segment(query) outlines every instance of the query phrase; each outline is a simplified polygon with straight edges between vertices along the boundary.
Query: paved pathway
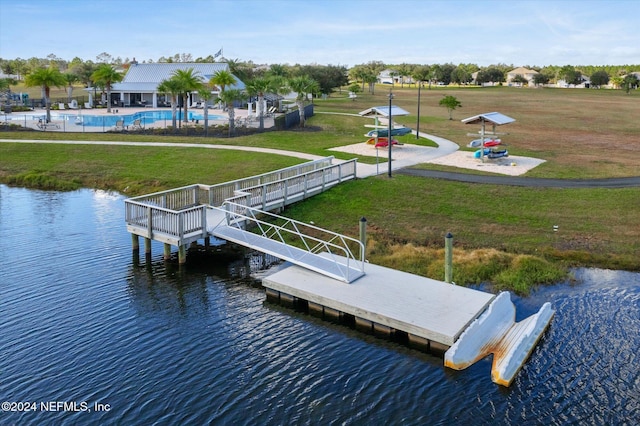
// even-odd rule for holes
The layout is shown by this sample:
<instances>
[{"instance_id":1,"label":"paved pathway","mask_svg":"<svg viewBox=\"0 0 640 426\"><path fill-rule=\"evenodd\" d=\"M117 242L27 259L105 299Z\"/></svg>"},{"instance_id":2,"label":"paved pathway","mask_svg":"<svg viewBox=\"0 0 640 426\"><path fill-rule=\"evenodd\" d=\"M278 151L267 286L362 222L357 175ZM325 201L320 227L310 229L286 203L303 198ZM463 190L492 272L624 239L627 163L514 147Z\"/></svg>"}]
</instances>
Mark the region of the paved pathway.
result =
<instances>
[{"instance_id":1,"label":"paved pathway","mask_svg":"<svg viewBox=\"0 0 640 426\"><path fill-rule=\"evenodd\" d=\"M458 150L459 146L451 141L432 135L420 133L420 137L428 138L439 144L438 148L427 147L418 154L402 160L393 160L392 165L392 171L397 174L452 180L463 182L518 186L569 188L613 188L640 187L640 177L596 179L555 179L481 175L418 169L410 168L414 165L428 162L433 159L447 155ZM266 148L207 144L179 143L147 142L101 141L47 140L38 140L22 139L18 140L0 139L0 143L72 144L81 145L117 145L140 146L179 147L237 150L259 152L290 156L308 160L324 158L323 156L290 151ZM357 169L357 177L362 178L388 172L387 162L377 165L359 163Z\"/></svg>"},{"instance_id":2,"label":"paved pathway","mask_svg":"<svg viewBox=\"0 0 640 426\"><path fill-rule=\"evenodd\" d=\"M571 188L617 188L636 187L640 186L640 177L609 178L599 179L561 179L539 178L507 176L480 175L419 169L406 168L396 172L399 174L449 180L472 183L534 187Z\"/></svg>"}]
</instances>

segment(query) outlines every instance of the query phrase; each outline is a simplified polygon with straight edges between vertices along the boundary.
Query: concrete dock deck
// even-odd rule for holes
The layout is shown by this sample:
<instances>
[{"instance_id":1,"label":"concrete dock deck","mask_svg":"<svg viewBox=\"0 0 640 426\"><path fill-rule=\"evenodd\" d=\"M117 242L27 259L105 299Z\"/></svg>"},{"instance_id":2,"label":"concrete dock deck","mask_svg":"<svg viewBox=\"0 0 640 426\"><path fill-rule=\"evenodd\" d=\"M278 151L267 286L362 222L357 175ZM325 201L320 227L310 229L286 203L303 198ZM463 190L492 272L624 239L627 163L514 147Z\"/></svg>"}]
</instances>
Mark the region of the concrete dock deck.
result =
<instances>
[{"instance_id":1,"label":"concrete dock deck","mask_svg":"<svg viewBox=\"0 0 640 426\"><path fill-rule=\"evenodd\" d=\"M460 335L487 307L495 297L495 295L411 274L372 264L367 264L364 276L349 284L313 272L300 266L291 265L263 279L264 287L360 318L447 346L453 345Z\"/></svg>"}]
</instances>

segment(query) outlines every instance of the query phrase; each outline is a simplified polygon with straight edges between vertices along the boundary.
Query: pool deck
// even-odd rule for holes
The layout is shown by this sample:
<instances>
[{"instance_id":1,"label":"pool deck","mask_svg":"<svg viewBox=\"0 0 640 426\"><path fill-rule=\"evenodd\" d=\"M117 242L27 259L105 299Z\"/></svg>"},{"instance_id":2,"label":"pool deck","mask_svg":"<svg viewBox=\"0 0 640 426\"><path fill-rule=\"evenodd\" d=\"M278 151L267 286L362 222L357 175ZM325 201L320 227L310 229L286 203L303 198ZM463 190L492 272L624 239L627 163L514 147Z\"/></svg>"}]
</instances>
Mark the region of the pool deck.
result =
<instances>
[{"instance_id":1,"label":"pool deck","mask_svg":"<svg viewBox=\"0 0 640 426\"><path fill-rule=\"evenodd\" d=\"M115 125L95 126L83 126L75 124L75 117L80 117L84 115L95 116L123 117L145 112L162 111L171 111L172 108L113 107L109 113L105 108L50 110L52 119L44 131L49 131L102 133L106 131L115 130ZM32 111L24 112L16 112L8 114L0 114L0 122L5 122L18 124L38 130L44 130L38 127L38 120L46 115L46 109L39 108ZM209 126L228 124L228 113L220 109L214 108L208 108ZM171 120L162 120L143 124L143 128L163 128L171 126ZM245 109L235 109L235 119L246 119L249 112ZM265 117L264 124L267 128L274 126L273 117ZM203 115L204 111L202 108L189 108L188 112ZM249 127L258 127L258 120L249 122ZM63 119L61 115L69 118ZM186 125L193 126L191 122ZM220 120L220 116L225 117Z\"/></svg>"}]
</instances>

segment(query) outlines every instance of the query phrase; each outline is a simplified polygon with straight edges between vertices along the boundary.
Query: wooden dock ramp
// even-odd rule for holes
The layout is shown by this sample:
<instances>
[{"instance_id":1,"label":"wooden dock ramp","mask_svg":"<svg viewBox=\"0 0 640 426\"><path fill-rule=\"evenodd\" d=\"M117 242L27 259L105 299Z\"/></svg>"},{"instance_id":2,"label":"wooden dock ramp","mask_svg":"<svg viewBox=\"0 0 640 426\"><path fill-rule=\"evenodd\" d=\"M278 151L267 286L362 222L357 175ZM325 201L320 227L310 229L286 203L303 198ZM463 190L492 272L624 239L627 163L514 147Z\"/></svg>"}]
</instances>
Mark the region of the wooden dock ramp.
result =
<instances>
[{"instance_id":1,"label":"wooden dock ramp","mask_svg":"<svg viewBox=\"0 0 640 426\"><path fill-rule=\"evenodd\" d=\"M509 385L548 325L553 314L548 304L537 314L521 322L522 327L514 327L515 310L507 292L496 295L451 284L371 264L366 265L366 274L350 284L314 272L308 269L292 264L262 279L263 285L267 290L267 294L276 294L282 297L302 299L310 303L333 311L352 315L358 320L371 323L375 326L406 332L411 339L426 341L429 346L445 353L445 366L461 370L491 353L496 353L492 375L493 381L504 386Z\"/></svg>"}]
</instances>

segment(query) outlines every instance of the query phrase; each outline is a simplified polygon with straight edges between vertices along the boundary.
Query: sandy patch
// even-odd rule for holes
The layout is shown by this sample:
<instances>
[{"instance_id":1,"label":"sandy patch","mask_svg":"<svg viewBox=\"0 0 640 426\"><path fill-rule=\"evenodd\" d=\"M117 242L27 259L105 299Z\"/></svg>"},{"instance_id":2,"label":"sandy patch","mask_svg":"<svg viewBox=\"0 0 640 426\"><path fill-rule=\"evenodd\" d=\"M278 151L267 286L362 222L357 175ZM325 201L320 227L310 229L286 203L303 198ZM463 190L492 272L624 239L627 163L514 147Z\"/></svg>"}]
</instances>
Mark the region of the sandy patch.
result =
<instances>
[{"instance_id":1,"label":"sandy patch","mask_svg":"<svg viewBox=\"0 0 640 426\"><path fill-rule=\"evenodd\" d=\"M430 163L469 169L480 170L493 173L515 176L521 175L546 161L529 157L511 156L493 160L485 159L484 163L478 159L474 158L472 151L462 151L456 150L458 146L452 143L438 148L409 144L392 146L392 163L393 169L398 169L424 163ZM377 152L373 145L365 143L359 143L350 145L333 148L331 150L349 153L356 155L378 157L381 165L388 159L388 147L378 148ZM358 168L367 169L367 165L359 164Z\"/></svg>"},{"instance_id":2,"label":"sandy patch","mask_svg":"<svg viewBox=\"0 0 640 426\"><path fill-rule=\"evenodd\" d=\"M479 159L474 158L473 152L467 151L457 151L457 152L431 160L429 163L483 171L507 175L516 176L521 175L541 164L545 162L544 160L529 157L513 156L493 160L485 158L484 163Z\"/></svg>"}]
</instances>

